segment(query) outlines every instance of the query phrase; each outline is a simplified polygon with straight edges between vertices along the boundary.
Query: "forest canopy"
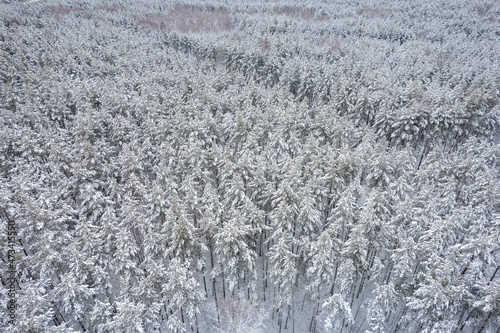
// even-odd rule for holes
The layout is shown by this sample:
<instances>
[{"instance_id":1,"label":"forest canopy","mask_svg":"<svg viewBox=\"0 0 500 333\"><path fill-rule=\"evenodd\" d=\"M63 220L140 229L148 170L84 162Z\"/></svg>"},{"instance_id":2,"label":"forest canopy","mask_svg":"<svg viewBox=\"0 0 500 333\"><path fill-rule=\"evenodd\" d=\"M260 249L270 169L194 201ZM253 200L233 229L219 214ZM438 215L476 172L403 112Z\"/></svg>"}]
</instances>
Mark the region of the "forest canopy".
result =
<instances>
[{"instance_id":1,"label":"forest canopy","mask_svg":"<svg viewBox=\"0 0 500 333\"><path fill-rule=\"evenodd\" d=\"M436 0L296 1L29 0L0 2L0 289L1 332L245 332L438 332L499 333L500 323L500 3L481 0Z\"/></svg>"}]
</instances>

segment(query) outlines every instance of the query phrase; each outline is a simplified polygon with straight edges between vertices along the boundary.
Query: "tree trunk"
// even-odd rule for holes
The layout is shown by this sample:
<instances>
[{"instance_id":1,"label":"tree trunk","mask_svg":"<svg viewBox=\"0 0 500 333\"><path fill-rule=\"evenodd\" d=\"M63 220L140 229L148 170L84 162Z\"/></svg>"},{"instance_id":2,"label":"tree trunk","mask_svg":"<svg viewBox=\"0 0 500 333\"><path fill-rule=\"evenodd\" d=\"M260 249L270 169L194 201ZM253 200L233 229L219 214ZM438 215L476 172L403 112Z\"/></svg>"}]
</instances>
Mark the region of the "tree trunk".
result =
<instances>
[{"instance_id":1,"label":"tree trunk","mask_svg":"<svg viewBox=\"0 0 500 333\"><path fill-rule=\"evenodd\" d=\"M208 292L207 290L206 277L204 273L203 278L204 288L206 296L207 298L208 296Z\"/></svg>"},{"instance_id":2,"label":"tree trunk","mask_svg":"<svg viewBox=\"0 0 500 333\"><path fill-rule=\"evenodd\" d=\"M222 284L223 296L224 300L226 298L225 283L225 278L223 265L221 265L222 269Z\"/></svg>"},{"instance_id":3,"label":"tree trunk","mask_svg":"<svg viewBox=\"0 0 500 333\"><path fill-rule=\"evenodd\" d=\"M492 315L492 312L490 312L488 316L478 332L478 333L482 333L482 332L486 326L488 322Z\"/></svg>"},{"instance_id":4,"label":"tree trunk","mask_svg":"<svg viewBox=\"0 0 500 333\"><path fill-rule=\"evenodd\" d=\"M500 266L498 266L490 279L490 281L488 282L492 282L500 268ZM487 284L489 285L489 283Z\"/></svg>"},{"instance_id":5,"label":"tree trunk","mask_svg":"<svg viewBox=\"0 0 500 333\"><path fill-rule=\"evenodd\" d=\"M336 282L336 278L338 269L338 261L336 261L335 268L335 270L333 280L332 286L330 292L330 296L333 296Z\"/></svg>"}]
</instances>

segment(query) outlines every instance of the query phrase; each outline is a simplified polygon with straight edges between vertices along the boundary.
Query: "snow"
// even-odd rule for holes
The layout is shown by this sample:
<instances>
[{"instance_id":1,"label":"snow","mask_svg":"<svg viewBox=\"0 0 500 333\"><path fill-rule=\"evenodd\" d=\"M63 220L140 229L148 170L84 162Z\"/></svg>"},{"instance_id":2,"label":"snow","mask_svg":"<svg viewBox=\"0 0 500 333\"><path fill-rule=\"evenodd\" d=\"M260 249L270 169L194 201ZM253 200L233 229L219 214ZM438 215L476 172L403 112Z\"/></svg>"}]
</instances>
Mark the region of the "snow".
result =
<instances>
[{"instance_id":1,"label":"snow","mask_svg":"<svg viewBox=\"0 0 500 333\"><path fill-rule=\"evenodd\" d=\"M500 325L497 314L500 252L500 154L498 4L475 0L326 2L312 1L306 6L280 1L230 2L188 0L183 2L94 0L25 1L0 5L0 244L6 243L10 226L14 222L20 243L15 245L18 279L16 325L0 320L0 332L38 331L141 332L343 332L497 332ZM0 304L5 310L7 289L0 287ZM0 264L0 277L5 278L6 269Z\"/></svg>"}]
</instances>

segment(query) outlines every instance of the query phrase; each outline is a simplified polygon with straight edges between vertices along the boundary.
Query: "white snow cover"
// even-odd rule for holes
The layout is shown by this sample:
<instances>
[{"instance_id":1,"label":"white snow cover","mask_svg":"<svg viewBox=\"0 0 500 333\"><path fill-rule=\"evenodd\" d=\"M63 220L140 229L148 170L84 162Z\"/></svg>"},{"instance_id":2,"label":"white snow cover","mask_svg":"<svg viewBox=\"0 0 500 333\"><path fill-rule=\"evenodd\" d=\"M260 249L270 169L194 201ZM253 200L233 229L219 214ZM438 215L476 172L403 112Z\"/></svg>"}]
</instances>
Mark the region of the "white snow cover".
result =
<instances>
[{"instance_id":1,"label":"white snow cover","mask_svg":"<svg viewBox=\"0 0 500 333\"><path fill-rule=\"evenodd\" d=\"M500 30L500 4L494 1L428 0L304 1L133 0L29 0L0 2L0 316L0 332L236 332L240 333L289 332L439 332L500 333Z\"/></svg>"}]
</instances>

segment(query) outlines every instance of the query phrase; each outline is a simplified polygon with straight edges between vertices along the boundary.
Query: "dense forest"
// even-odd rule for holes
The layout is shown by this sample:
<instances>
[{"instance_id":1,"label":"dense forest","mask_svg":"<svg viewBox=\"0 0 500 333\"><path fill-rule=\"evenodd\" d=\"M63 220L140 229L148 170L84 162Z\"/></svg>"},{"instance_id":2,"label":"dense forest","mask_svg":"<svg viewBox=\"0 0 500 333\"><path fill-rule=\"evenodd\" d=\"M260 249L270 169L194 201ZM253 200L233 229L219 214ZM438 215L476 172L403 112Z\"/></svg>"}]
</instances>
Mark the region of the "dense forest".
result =
<instances>
[{"instance_id":1,"label":"dense forest","mask_svg":"<svg viewBox=\"0 0 500 333\"><path fill-rule=\"evenodd\" d=\"M500 2L480 0L249 1L211 0L164 1L160 0L15 0L0 2L0 331L11 332L153 332L322 333L404 332L499 333L500 325Z\"/></svg>"}]
</instances>

